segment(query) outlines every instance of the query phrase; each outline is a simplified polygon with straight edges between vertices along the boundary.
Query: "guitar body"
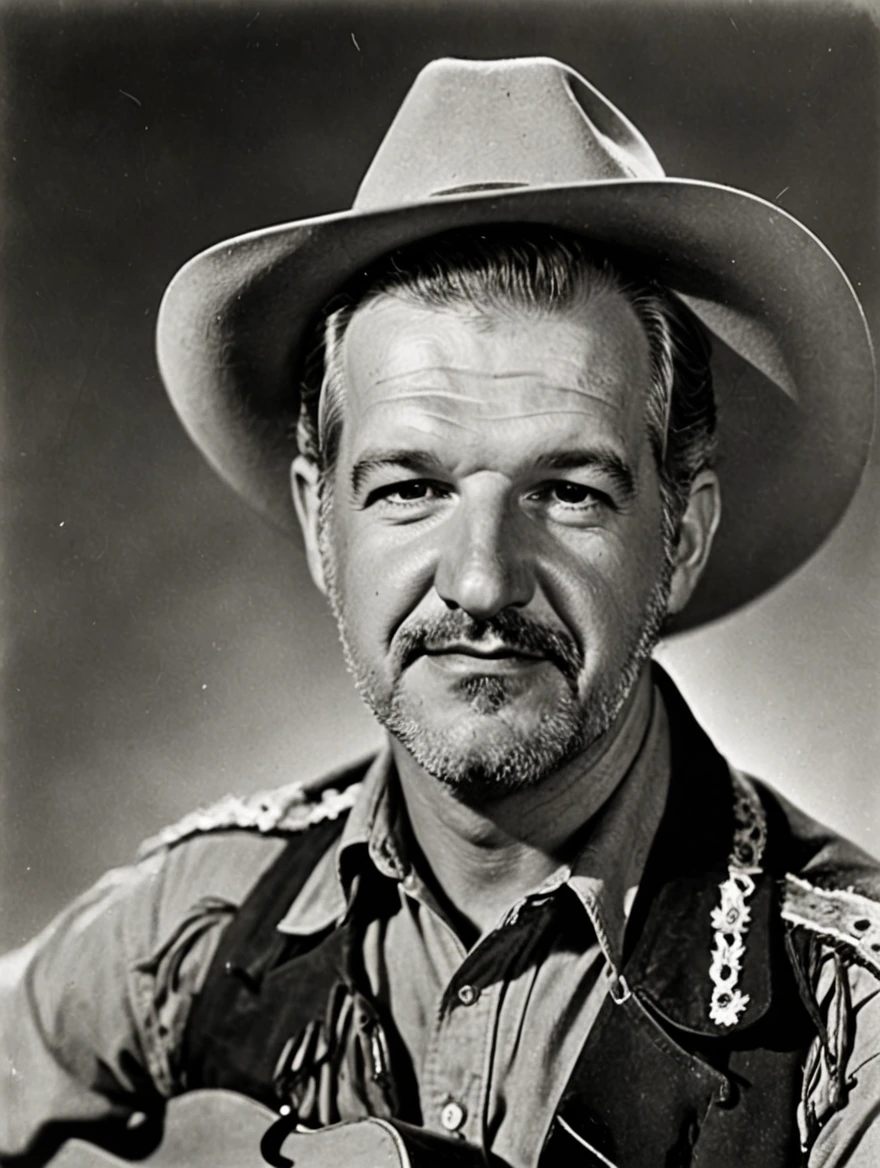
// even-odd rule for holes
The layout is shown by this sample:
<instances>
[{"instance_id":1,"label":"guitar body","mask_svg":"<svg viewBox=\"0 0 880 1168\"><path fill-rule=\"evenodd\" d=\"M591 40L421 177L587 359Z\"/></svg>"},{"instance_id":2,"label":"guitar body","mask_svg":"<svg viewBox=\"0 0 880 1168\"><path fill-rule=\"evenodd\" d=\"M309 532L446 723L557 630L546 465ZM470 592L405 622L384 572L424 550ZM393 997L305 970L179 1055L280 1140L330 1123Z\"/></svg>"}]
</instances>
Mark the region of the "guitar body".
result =
<instances>
[{"instance_id":1,"label":"guitar body","mask_svg":"<svg viewBox=\"0 0 880 1168\"><path fill-rule=\"evenodd\" d=\"M146 1159L137 1162L152 1168L266 1168L267 1164L290 1168L475 1168L486 1163L481 1150L454 1138L437 1135L411 1125L374 1118L336 1125L313 1132L288 1132L275 1142L270 1132L279 1117L264 1106L242 1096L222 1090L195 1091L172 1100L166 1112L164 1137L159 1147ZM89 1143L76 1139L67 1141L52 1160L52 1168L125 1168L131 1164ZM265 1139L274 1146L270 1160L261 1150Z\"/></svg>"}]
</instances>

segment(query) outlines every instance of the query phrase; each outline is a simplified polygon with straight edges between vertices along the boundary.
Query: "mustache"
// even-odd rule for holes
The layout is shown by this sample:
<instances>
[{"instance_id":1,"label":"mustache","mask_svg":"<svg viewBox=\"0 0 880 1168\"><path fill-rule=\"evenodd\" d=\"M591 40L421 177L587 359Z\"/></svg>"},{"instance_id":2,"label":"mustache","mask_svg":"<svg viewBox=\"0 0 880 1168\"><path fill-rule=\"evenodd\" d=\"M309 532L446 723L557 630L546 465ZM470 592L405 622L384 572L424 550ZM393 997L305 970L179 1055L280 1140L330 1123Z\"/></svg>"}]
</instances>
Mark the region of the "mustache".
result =
<instances>
[{"instance_id":1,"label":"mustache","mask_svg":"<svg viewBox=\"0 0 880 1168\"><path fill-rule=\"evenodd\" d=\"M460 610L453 610L429 620L415 620L401 627L395 635L395 653L400 668L404 669L425 652L442 650L444 646L464 642L477 647L488 642L499 648L524 655L546 658L554 664L570 682L576 683L583 664L583 655L574 639L566 632L524 615L514 609L503 610L488 620L476 620Z\"/></svg>"}]
</instances>

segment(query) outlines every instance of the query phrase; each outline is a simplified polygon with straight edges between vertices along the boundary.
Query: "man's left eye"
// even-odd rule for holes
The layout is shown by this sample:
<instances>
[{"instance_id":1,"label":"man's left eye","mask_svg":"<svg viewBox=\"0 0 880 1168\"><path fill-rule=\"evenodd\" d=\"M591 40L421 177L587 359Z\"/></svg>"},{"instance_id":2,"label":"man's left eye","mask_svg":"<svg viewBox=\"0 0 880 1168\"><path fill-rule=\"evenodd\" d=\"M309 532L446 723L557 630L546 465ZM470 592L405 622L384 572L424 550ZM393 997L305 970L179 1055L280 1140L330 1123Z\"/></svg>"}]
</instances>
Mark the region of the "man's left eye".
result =
<instances>
[{"instance_id":1,"label":"man's left eye","mask_svg":"<svg viewBox=\"0 0 880 1168\"><path fill-rule=\"evenodd\" d=\"M567 481L554 484L553 492L558 501L571 505L581 504L595 497L585 485Z\"/></svg>"},{"instance_id":2,"label":"man's left eye","mask_svg":"<svg viewBox=\"0 0 880 1168\"><path fill-rule=\"evenodd\" d=\"M585 508L598 505L606 501L606 497L596 489L578 482L566 480L561 480L548 484L544 491L549 502L561 504L567 507Z\"/></svg>"}]
</instances>

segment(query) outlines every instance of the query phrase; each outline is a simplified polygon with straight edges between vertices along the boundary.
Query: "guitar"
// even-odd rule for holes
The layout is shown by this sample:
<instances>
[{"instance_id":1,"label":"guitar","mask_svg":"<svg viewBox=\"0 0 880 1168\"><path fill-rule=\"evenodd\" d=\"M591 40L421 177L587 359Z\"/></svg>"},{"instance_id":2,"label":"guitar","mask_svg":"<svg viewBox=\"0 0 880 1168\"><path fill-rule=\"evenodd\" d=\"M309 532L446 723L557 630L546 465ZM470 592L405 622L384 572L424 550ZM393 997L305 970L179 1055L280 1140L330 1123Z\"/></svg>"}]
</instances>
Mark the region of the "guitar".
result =
<instances>
[{"instance_id":1,"label":"guitar","mask_svg":"<svg viewBox=\"0 0 880 1168\"><path fill-rule=\"evenodd\" d=\"M159 1147L141 1163L153 1168L273 1168L475 1168L487 1164L483 1151L456 1138L439 1135L399 1121L373 1118L335 1125L312 1132L291 1131L291 1122L244 1096L222 1090L198 1090L171 1100L166 1113L164 1135ZM52 1168L130 1168L131 1164L90 1143L75 1138L67 1141L51 1160Z\"/></svg>"}]
</instances>

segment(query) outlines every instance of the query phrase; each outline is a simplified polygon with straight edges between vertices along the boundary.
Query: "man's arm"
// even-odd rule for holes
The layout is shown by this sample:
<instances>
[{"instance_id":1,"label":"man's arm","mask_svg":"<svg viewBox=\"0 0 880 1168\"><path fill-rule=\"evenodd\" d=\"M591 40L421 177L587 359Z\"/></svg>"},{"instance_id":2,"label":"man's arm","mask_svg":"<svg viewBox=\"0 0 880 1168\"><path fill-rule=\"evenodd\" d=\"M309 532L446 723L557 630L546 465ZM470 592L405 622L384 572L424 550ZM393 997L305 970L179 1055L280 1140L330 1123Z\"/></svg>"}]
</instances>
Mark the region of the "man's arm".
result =
<instances>
[{"instance_id":1,"label":"man's arm","mask_svg":"<svg viewBox=\"0 0 880 1168\"><path fill-rule=\"evenodd\" d=\"M193 996L199 990L225 925L263 870L274 860L286 841L243 832L225 832L219 836L197 837L156 853L134 867L111 871L27 946L0 960L0 1161L30 1153L32 1162L50 1153L59 1140L79 1130L106 1132L110 1140L136 1112L159 1112L165 1100L179 1090L178 1050Z\"/></svg>"},{"instance_id":2,"label":"man's arm","mask_svg":"<svg viewBox=\"0 0 880 1168\"><path fill-rule=\"evenodd\" d=\"M842 1076L832 1064L820 1042L816 1042L807 1061L804 1085L804 1109L815 1117L813 1126L819 1127L808 1156L808 1168L876 1168L880 1163L880 981L873 971L852 963L845 970L829 948L822 962L816 995L829 1036L829 1045L835 1059L842 1060ZM842 1078L845 1084L845 1102L839 1108L834 1098L837 1083Z\"/></svg>"}]
</instances>

